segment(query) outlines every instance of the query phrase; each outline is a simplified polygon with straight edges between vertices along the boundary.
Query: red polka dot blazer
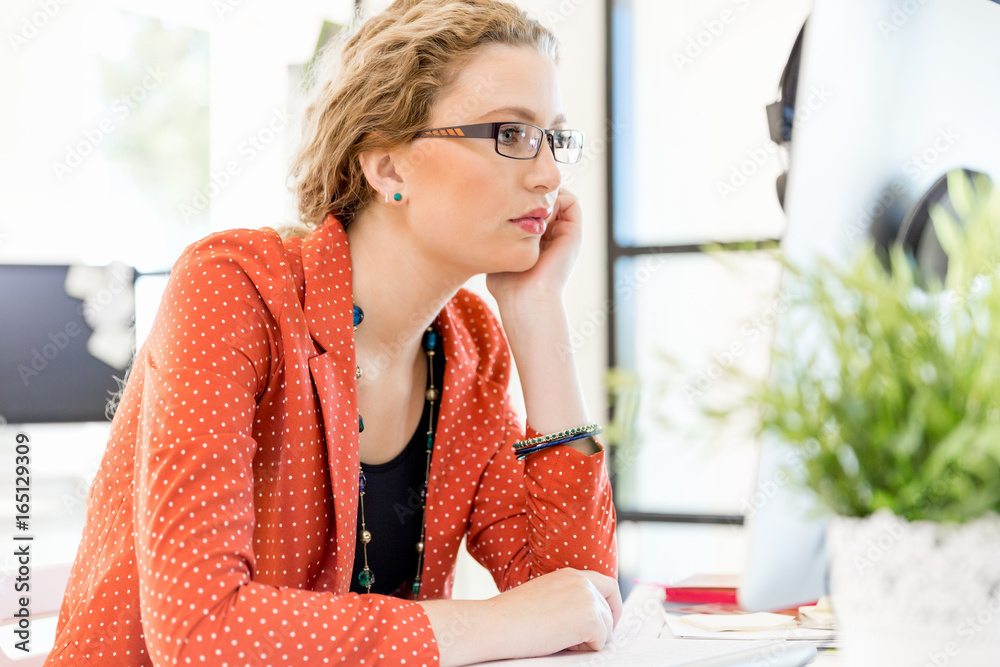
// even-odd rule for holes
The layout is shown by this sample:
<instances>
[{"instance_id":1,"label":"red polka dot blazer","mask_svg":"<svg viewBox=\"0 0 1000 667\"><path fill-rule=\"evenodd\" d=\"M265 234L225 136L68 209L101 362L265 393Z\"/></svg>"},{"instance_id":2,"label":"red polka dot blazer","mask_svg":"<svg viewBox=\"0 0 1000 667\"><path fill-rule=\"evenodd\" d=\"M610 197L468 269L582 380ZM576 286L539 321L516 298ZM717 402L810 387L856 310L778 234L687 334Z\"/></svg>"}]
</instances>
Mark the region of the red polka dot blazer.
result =
<instances>
[{"instance_id":1,"label":"red polka dot blazer","mask_svg":"<svg viewBox=\"0 0 1000 667\"><path fill-rule=\"evenodd\" d=\"M438 664L438 646L422 607L412 600L349 593L356 542L359 461L350 264L346 234L333 217L306 238L283 242L272 230L235 230L214 234L188 248L174 267L150 336L138 354L114 421L105 455L89 495L85 529L60 614L56 644L45 665L211 665ZM526 436L508 401L509 350L500 326L477 296L462 290L437 317L447 362L426 510L427 533L421 599L450 597L458 545L465 536L470 553L490 571L501 591L566 565L616 576L615 518L602 451L589 457L562 445L516 461L510 444Z\"/></svg>"}]
</instances>

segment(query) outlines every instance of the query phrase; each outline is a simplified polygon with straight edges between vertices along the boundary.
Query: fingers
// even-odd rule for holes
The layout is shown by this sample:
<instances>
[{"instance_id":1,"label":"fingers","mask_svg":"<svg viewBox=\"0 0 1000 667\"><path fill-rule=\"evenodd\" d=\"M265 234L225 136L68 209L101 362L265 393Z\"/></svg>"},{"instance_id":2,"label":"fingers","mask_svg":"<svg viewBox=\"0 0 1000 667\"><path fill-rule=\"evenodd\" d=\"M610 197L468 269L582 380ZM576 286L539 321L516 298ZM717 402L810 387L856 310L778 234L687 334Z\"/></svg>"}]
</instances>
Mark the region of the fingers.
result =
<instances>
[{"instance_id":1,"label":"fingers","mask_svg":"<svg viewBox=\"0 0 1000 667\"><path fill-rule=\"evenodd\" d=\"M615 579L595 572L583 570L579 572L585 576L596 591L598 600L602 602L598 609L599 621L604 625L602 634L599 630L594 640L584 643L593 650L600 650L612 637L614 628L622 614L622 601L619 587Z\"/></svg>"},{"instance_id":2,"label":"fingers","mask_svg":"<svg viewBox=\"0 0 1000 667\"><path fill-rule=\"evenodd\" d=\"M623 602L620 590L616 581L612 595L606 598L610 608L613 620L613 627L616 627L622 616L623 612Z\"/></svg>"},{"instance_id":3,"label":"fingers","mask_svg":"<svg viewBox=\"0 0 1000 667\"><path fill-rule=\"evenodd\" d=\"M566 189L562 189L559 194L554 211L554 219L564 219L576 222L580 222L580 211L579 198L574 194Z\"/></svg>"},{"instance_id":4,"label":"fingers","mask_svg":"<svg viewBox=\"0 0 1000 667\"><path fill-rule=\"evenodd\" d=\"M616 580L605 575L590 571L580 571L588 578L608 604L614 626L616 626L621 617L623 608L623 602L621 596L620 589Z\"/></svg>"}]
</instances>

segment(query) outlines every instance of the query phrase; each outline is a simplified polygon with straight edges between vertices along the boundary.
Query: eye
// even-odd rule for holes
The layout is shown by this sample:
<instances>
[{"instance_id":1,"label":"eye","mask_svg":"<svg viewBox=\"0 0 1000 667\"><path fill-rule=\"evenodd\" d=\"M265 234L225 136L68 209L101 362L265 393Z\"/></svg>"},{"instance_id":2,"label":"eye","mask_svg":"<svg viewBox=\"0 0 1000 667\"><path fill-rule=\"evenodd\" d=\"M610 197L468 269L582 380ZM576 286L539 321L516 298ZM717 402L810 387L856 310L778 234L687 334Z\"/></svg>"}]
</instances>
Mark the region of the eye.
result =
<instances>
[{"instance_id":1,"label":"eye","mask_svg":"<svg viewBox=\"0 0 1000 667\"><path fill-rule=\"evenodd\" d=\"M497 139L502 144L506 146L515 146L524 142L526 138L528 128L523 125L508 124L502 126L499 130Z\"/></svg>"}]
</instances>

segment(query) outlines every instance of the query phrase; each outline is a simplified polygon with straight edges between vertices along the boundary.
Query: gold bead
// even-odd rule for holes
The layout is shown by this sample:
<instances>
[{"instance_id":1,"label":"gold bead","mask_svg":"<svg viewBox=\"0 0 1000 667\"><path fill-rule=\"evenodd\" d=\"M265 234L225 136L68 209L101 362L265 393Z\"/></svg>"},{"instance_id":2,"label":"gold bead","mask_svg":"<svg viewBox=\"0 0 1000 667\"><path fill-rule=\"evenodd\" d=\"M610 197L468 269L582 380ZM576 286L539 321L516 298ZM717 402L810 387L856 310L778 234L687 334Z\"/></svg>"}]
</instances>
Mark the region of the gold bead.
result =
<instances>
[{"instance_id":1,"label":"gold bead","mask_svg":"<svg viewBox=\"0 0 1000 667\"><path fill-rule=\"evenodd\" d=\"M423 553L424 549L424 542L417 542L416 545L416 549L418 553Z\"/></svg>"},{"instance_id":2,"label":"gold bead","mask_svg":"<svg viewBox=\"0 0 1000 667\"><path fill-rule=\"evenodd\" d=\"M364 544L368 544L371 540L371 534L368 530L364 530L361 532L360 541Z\"/></svg>"},{"instance_id":3,"label":"gold bead","mask_svg":"<svg viewBox=\"0 0 1000 667\"><path fill-rule=\"evenodd\" d=\"M439 391L434 388L428 388L425 394L427 401L434 401L438 400L439 396Z\"/></svg>"},{"instance_id":4,"label":"gold bead","mask_svg":"<svg viewBox=\"0 0 1000 667\"><path fill-rule=\"evenodd\" d=\"M363 373L362 368L361 370L360 366L356 366L356 379L360 379L362 377Z\"/></svg>"}]
</instances>

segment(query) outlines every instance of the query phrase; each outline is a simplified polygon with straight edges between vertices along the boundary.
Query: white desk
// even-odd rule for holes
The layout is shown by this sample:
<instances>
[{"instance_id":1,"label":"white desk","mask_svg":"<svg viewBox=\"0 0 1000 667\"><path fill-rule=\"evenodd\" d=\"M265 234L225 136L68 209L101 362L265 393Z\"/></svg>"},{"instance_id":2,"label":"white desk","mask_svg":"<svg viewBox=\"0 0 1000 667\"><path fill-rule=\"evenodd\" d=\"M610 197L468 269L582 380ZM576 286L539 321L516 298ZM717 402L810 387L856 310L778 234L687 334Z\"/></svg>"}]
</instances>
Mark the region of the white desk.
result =
<instances>
[{"instance_id":1,"label":"white desk","mask_svg":"<svg viewBox=\"0 0 1000 667\"><path fill-rule=\"evenodd\" d=\"M695 640L658 637L666 624L660 606L664 591L654 586L640 585L635 587L624 604L623 616L616 628L614 640L599 652L564 652L540 658L494 661L480 665L516 665L520 667L566 667L571 666L586 667L645 667L662 666L665 658L669 657L671 643ZM819 657L811 664L816 667L840 667L843 663L834 654L820 652Z\"/></svg>"}]
</instances>

